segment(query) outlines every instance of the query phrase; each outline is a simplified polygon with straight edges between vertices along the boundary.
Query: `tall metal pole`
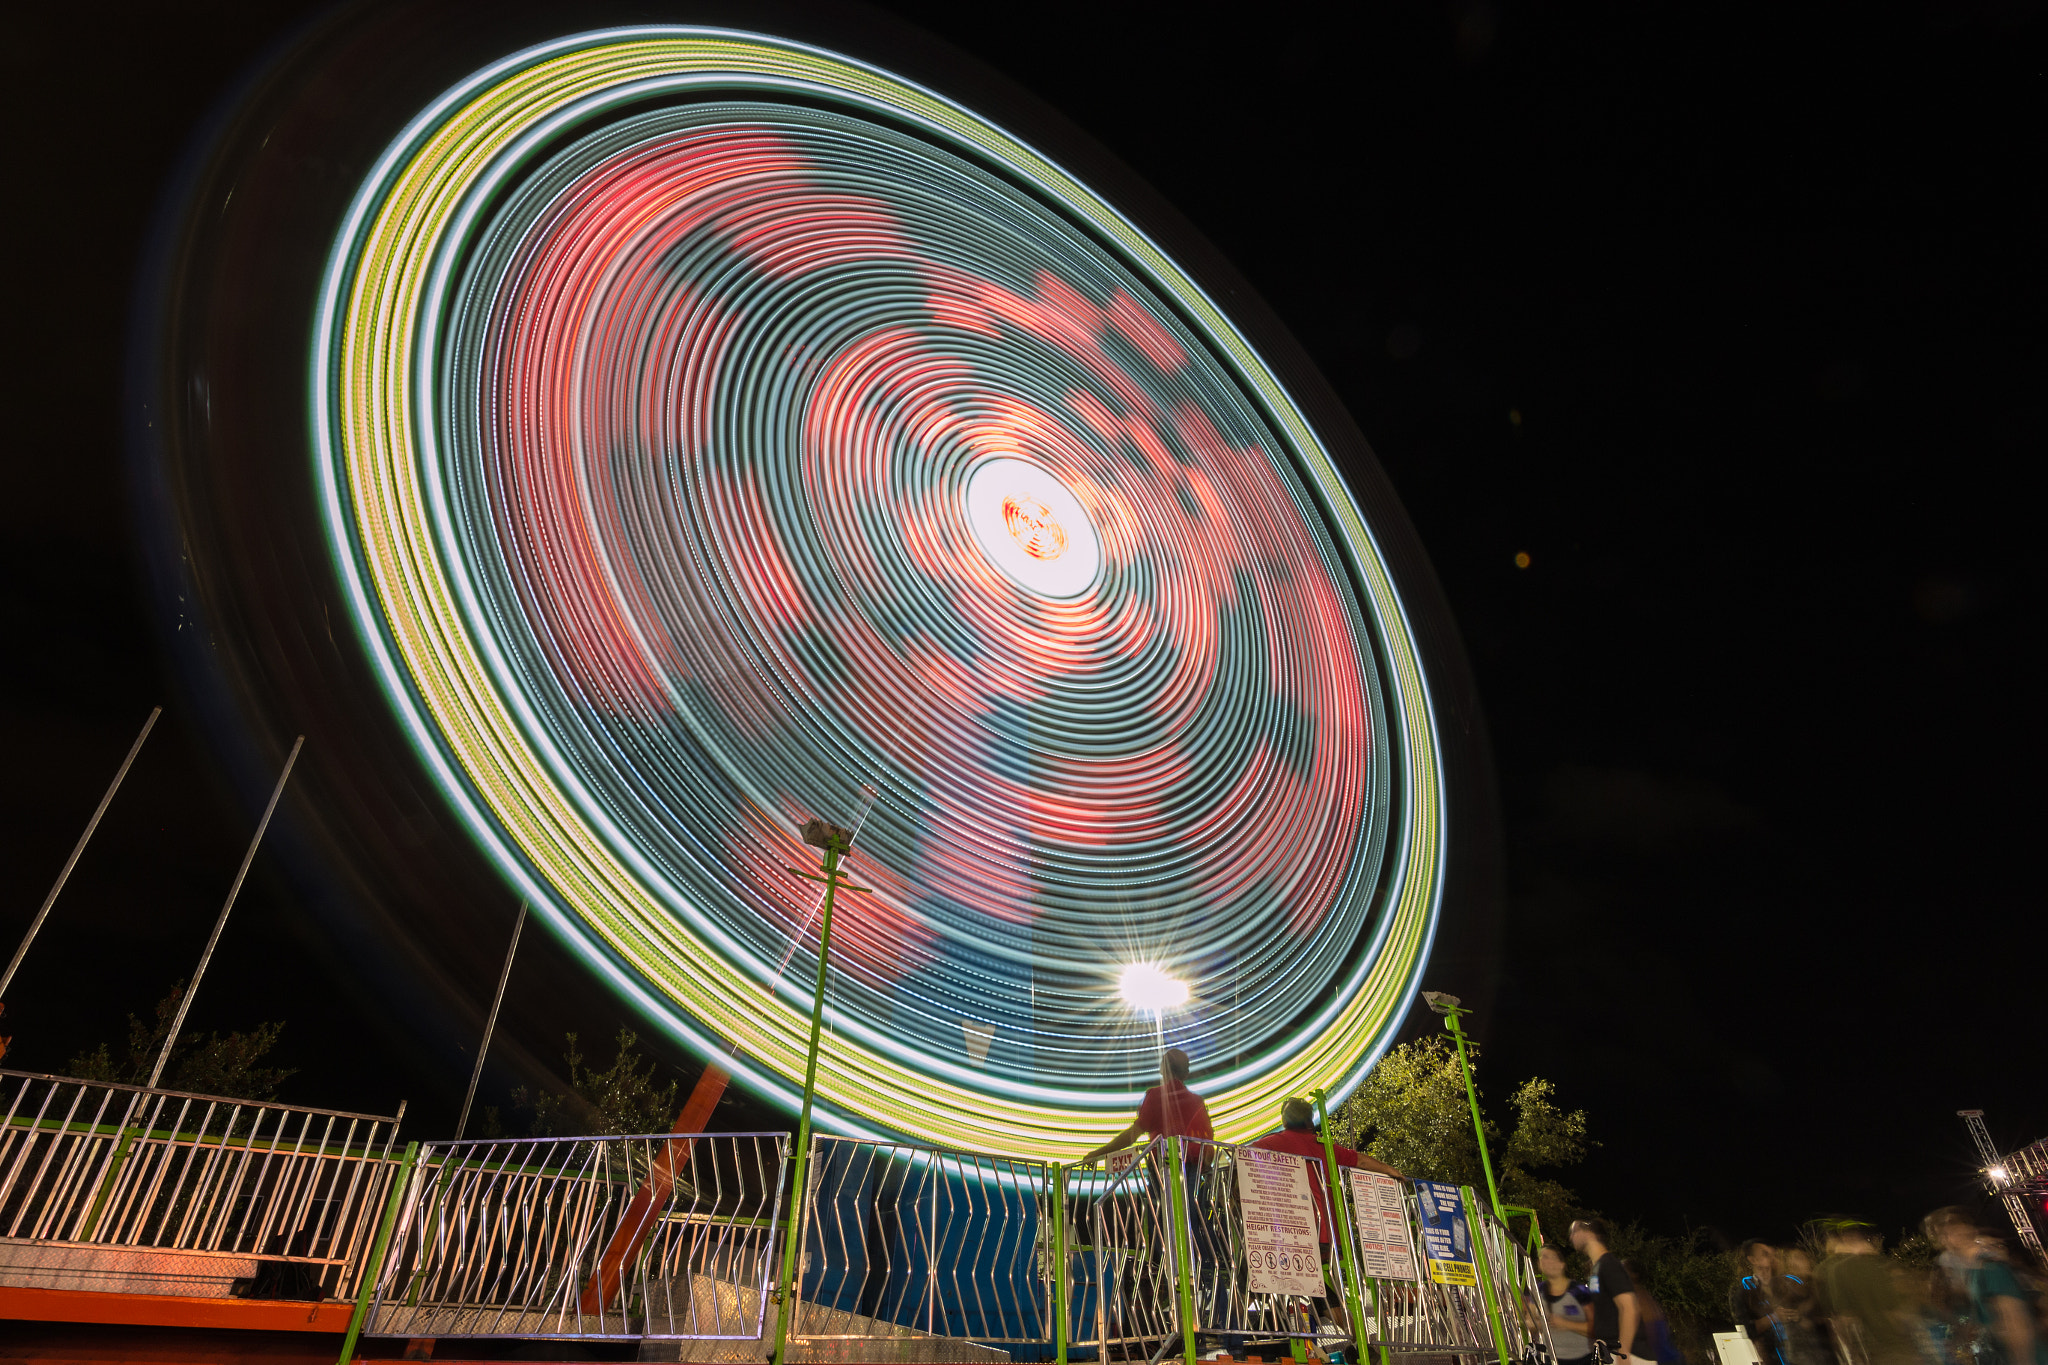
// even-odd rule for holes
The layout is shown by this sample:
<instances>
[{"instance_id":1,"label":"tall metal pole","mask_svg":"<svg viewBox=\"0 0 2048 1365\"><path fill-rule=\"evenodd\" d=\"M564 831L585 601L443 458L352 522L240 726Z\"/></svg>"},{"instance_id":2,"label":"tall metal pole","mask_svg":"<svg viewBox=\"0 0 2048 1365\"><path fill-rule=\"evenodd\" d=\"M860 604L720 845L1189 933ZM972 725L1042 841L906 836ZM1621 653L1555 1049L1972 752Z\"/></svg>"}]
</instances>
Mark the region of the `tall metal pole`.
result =
<instances>
[{"instance_id":1,"label":"tall metal pole","mask_svg":"<svg viewBox=\"0 0 2048 1365\"><path fill-rule=\"evenodd\" d=\"M459 1142L463 1136L502 1003L520 936L528 911L528 901L522 900L493 1000L453 1140Z\"/></svg>"},{"instance_id":2,"label":"tall metal pole","mask_svg":"<svg viewBox=\"0 0 2048 1365\"><path fill-rule=\"evenodd\" d=\"M804 826L804 841L822 848L822 876L806 873L797 874L824 882L826 890L820 914L820 937L799 1128L794 1158L792 1195L786 1228L782 1271L779 1285L777 1326L771 1358L773 1365L786 1365L787 1340L793 1317L795 1283L815 1089L829 961L829 938L835 891L842 883L838 876L839 859L851 843L851 833L815 819Z\"/></svg>"},{"instance_id":3,"label":"tall metal pole","mask_svg":"<svg viewBox=\"0 0 2048 1365\"><path fill-rule=\"evenodd\" d=\"M20 965L77 863L161 713L162 707L153 708L50 890L4 972L0 974L0 1000L5 994Z\"/></svg>"},{"instance_id":4,"label":"tall metal pole","mask_svg":"<svg viewBox=\"0 0 2048 1365\"><path fill-rule=\"evenodd\" d=\"M148 1087L154 1089L158 1084L178 1039L189 1010L222 932L304 743L304 735L296 738L215 923L192 980L182 997L170 1030L149 1078Z\"/></svg>"},{"instance_id":5,"label":"tall metal pole","mask_svg":"<svg viewBox=\"0 0 2048 1365\"><path fill-rule=\"evenodd\" d=\"M1468 1097L1468 1101L1480 1155L1494 1214L1505 1228L1507 1220L1500 1198L1486 1140L1460 1019L1467 1012L1461 1008L1459 998L1438 992L1425 992L1424 997L1432 1010L1444 1016L1446 1027L1453 1035Z\"/></svg>"}]
</instances>

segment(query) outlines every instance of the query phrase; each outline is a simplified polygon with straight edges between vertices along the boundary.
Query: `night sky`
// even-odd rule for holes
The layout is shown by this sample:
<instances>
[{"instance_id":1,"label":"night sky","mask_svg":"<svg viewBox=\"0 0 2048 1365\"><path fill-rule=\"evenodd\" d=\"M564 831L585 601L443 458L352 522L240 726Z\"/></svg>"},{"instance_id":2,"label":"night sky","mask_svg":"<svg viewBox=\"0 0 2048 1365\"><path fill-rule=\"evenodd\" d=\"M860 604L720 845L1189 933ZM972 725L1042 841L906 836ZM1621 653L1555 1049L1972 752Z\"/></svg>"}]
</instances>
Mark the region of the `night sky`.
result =
<instances>
[{"instance_id":1,"label":"night sky","mask_svg":"<svg viewBox=\"0 0 2048 1365\"><path fill-rule=\"evenodd\" d=\"M1955 1109L1981 1106L2006 1146L2048 1135L2040 977L2044 552L2024 474L2043 454L2043 80L2040 6L2014 0L1894 11L1649 6L1399 5L1338 19L1280 7L904 4L892 10L990 64L1095 136L1206 234L1294 332L1366 433L1427 547L1468 649L1496 755L1508 891L1499 939L1439 955L1425 982L1475 1004L1492 1095L1533 1073L1554 1080L1603 1145L1565 1181L1615 1216L1781 1237L1816 1213L1860 1214L1890 1230L1968 1192L1974 1159ZM0 934L10 952L150 705L170 708L7 1000L17 1067L56 1071L190 971L252 825L264 784L186 695L136 537L120 434L124 326L150 213L185 140L248 64L312 10L278 4L38 8L11 17L5 60L8 457L0 536L9 648L0 688L6 767ZM260 858L192 1019L207 1030L284 1018L292 1100L385 1112L406 1097L418 1137L450 1129L503 940L478 943L448 966L449 1001L397 1002L375 938L336 926L337 890L294 847L288 807L278 851ZM542 934L525 943L485 1101L557 1069L561 1028L608 1036L622 1008ZM513 902L472 875L470 913L509 931ZM420 859L472 856L427 827ZM729 1118L778 1122L738 1101Z\"/></svg>"}]
</instances>

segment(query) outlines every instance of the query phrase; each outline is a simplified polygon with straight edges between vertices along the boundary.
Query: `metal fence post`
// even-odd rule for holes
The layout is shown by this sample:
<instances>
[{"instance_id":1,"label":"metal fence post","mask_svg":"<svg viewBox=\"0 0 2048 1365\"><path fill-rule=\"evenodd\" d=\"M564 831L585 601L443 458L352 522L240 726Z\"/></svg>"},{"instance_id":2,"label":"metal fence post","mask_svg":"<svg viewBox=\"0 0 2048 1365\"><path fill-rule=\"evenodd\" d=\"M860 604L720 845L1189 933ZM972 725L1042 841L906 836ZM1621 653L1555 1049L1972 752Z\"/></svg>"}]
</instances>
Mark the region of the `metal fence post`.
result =
<instances>
[{"instance_id":1,"label":"metal fence post","mask_svg":"<svg viewBox=\"0 0 2048 1365\"><path fill-rule=\"evenodd\" d=\"M1066 1216L1066 1167L1054 1162L1050 1167L1054 1229L1052 1268L1053 1272L1053 1307L1055 1322L1056 1365L1067 1365L1069 1345L1068 1260Z\"/></svg>"},{"instance_id":2,"label":"metal fence post","mask_svg":"<svg viewBox=\"0 0 2048 1365\"><path fill-rule=\"evenodd\" d=\"M419 1149L418 1142L410 1142L401 1157L372 1254L364 1270L355 1305L338 1360L338 1365L350 1365L353 1352L368 1313L370 1302L388 1250L395 1225Z\"/></svg>"},{"instance_id":3,"label":"metal fence post","mask_svg":"<svg viewBox=\"0 0 2048 1365\"><path fill-rule=\"evenodd\" d=\"M1330 1130L1330 1118L1326 1091L1318 1087L1310 1092L1320 1118L1320 1128L1325 1157L1331 1231L1338 1244L1340 1265L1340 1287L1346 1295L1352 1318L1351 1331L1355 1355L1358 1344L1362 1341L1365 1322L1361 1289L1362 1277L1353 1252L1353 1238L1356 1220L1348 1215L1348 1192L1344 1190L1336 1157L1334 1139Z\"/></svg>"},{"instance_id":4,"label":"metal fence post","mask_svg":"<svg viewBox=\"0 0 2048 1365\"><path fill-rule=\"evenodd\" d=\"M1192 1280L1190 1214L1186 1204L1184 1150L1181 1137L1172 1136L1167 1139L1165 1152L1170 1168L1164 1175L1168 1192L1169 1234L1172 1238L1185 1365L1196 1365L1195 1295Z\"/></svg>"},{"instance_id":5,"label":"metal fence post","mask_svg":"<svg viewBox=\"0 0 2048 1365\"><path fill-rule=\"evenodd\" d=\"M1475 1270L1492 1327L1500 1365L1512 1365L1509 1343L1501 1308L1495 1292L1491 1266L1484 1245L1484 1233L1480 1221L1484 1214L1474 1216L1471 1212L1476 1202L1472 1187L1461 1187L1461 1193L1468 1215Z\"/></svg>"}]
</instances>

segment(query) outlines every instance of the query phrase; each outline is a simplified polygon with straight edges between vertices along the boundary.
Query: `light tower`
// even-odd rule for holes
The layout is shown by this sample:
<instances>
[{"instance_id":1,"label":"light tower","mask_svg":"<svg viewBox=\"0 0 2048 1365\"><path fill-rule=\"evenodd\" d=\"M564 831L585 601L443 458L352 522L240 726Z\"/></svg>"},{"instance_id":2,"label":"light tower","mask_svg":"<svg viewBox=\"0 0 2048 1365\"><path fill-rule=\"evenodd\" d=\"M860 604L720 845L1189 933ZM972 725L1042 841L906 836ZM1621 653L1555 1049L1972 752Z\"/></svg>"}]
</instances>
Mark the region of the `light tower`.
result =
<instances>
[{"instance_id":1,"label":"light tower","mask_svg":"<svg viewBox=\"0 0 2048 1365\"><path fill-rule=\"evenodd\" d=\"M2032 1253L2037 1265L2048 1264L2048 1259L2026 1203L2015 1187L2014 1175L1994 1145L1984 1122L1982 1109L1956 1111L1963 1118L1984 1162L1983 1175L2004 1204L2022 1243Z\"/></svg>"}]
</instances>

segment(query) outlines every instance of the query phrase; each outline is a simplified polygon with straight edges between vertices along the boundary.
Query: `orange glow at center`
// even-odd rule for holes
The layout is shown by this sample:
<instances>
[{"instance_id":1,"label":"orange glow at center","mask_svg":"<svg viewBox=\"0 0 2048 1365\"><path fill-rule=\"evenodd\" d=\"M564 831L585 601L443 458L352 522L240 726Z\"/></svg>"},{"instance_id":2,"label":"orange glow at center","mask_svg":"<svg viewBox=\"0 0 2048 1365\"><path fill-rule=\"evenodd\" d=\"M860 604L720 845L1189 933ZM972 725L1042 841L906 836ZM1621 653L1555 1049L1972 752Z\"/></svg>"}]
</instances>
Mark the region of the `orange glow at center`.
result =
<instances>
[{"instance_id":1,"label":"orange glow at center","mask_svg":"<svg viewBox=\"0 0 2048 1365\"><path fill-rule=\"evenodd\" d=\"M1067 533L1044 503L1027 495L1011 494L1003 498L1002 512L1006 529L1026 552L1038 560L1057 559L1067 548L1068 540Z\"/></svg>"}]
</instances>

